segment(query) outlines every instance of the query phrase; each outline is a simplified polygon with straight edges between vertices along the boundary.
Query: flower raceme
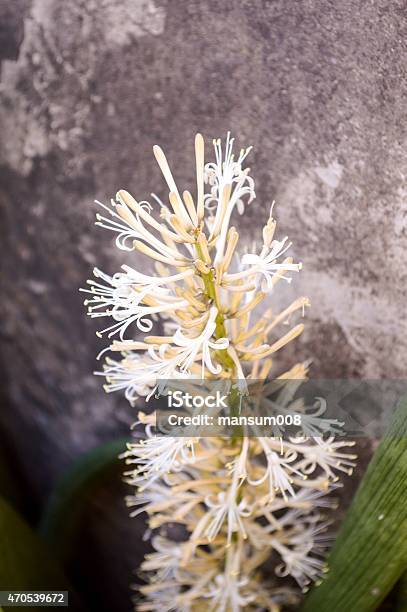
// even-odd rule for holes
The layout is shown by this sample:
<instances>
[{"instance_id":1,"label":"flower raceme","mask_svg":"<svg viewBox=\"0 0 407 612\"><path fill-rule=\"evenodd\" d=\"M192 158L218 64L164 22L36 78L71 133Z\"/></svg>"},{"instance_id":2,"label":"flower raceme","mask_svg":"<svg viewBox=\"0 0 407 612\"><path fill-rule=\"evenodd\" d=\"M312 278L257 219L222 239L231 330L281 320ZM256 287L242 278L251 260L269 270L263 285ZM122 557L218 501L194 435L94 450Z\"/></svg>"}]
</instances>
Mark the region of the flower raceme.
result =
<instances>
[{"instance_id":1,"label":"flower raceme","mask_svg":"<svg viewBox=\"0 0 407 612\"><path fill-rule=\"evenodd\" d=\"M154 154L168 187L168 203L152 194L152 203L135 200L126 190L120 190L109 206L97 201L103 212L97 214L96 224L116 234L116 245L120 250L137 251L150 261L155 271L148 275L126 264L113 277L95 267L93 279L88 281L86 306L90 317L112 320L98 335L113 339L105 351L118 354L118 358L107 357L102 373L106 392L122 390L131 403L164 391L166 379L238 380L237 394L246 394L248 381L267 378L271 371L282 387L277 401L284 410L293 404L285 386L287 381L307 378L307 363L299 363L286 372L276 372L275 354L303 332L303 323L290 324L290 320L309 306L308 298L300 297L278 314L270 306L256 310L263 302L272 301L279 280L291 281L290 274L302 268L287 254L291 244L287 238L276 240L272 204L259 249L237 256L239 233L230 222L235 213L243 215L246 207L255 199L254 183L245 164L250 148L233 153L234 139L228 134L225 145L214 140L215 162L204 163L204 138L198 133L195 139L196 177L196 197L187 190L180 194L162 148L154 146ZM351 442L338 442L318 425L320 419L296 401L295 412L303 412L308 428L295 438L249 437L244 431L239 438L158 436L154 432L154 414L139 413L139 422L144 428L144 437L127 446L128 482L136 488L136 494L127 498L133 517L147 512L154 551L146 556L141 568L146 584L139 589L145 597L136 606L143 611L200 611L279 610L282 604L295 601L295 591L285 585L283 578L291 576L302 589L323 575L327 523L319 508L331 508L334 502L324 496L338 486L336 472L352 473L355 456L342 451ZM169 526L178 523L187 536L182 542L171 538ZM272 552L280 558L273 575L264 567ZM150 334L160 320L162 335Z\"/></svg>"}]
</instances>

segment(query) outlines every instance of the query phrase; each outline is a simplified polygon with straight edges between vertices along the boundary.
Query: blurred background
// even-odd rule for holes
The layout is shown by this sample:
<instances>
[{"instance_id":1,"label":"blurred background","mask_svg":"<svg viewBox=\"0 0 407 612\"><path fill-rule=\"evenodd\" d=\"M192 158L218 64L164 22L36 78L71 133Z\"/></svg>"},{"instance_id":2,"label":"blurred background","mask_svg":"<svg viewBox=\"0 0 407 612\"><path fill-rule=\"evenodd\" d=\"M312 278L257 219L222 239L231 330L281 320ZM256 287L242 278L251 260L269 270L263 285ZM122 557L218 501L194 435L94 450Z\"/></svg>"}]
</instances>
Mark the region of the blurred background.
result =
<instances>
[{"instance_id":1,"label":"blurred background","mask_svg":"<svg viewBox=\"0 0 407 612\"><path fill-rule=\"evenodd\" d=\"M207 156L212 155L211 140L231 130L239 147L254 145L250 160L257 196L240 226L246 243L258 238L273 198L281 237L288 234L293 242L293 254L305 264L294 291L311 297L305 334L286 354L286 360L313 358L313 376L389 378L405 377L407 352L406 301L407 253L406 154L407 25L405 1L239 0L69 0L0 0L1 107L0 184L1 236L1 376L0 449L19 486L21 511L32 525L36 525L57 482L78 457L101 444L127 435L136 413L121 396L104 395L100 380L92 375L96 355L106 344L95 336L96 323L86 318L79 292L95 265L113 274L124 261L110 234L94 226L95 198L104 201L124 187L143 200L153 191L165 197L165 187L152 155L153 144L163 146L180 187L194 189L193 136L201 130L207 142ZM128 586L141 553L142 523L129 520L122 499L127 487L120 482L121 466L115 467L113 476L88 501L77 552L70 567L101 610L128 610Z\"/></svg>"}]
</instances>

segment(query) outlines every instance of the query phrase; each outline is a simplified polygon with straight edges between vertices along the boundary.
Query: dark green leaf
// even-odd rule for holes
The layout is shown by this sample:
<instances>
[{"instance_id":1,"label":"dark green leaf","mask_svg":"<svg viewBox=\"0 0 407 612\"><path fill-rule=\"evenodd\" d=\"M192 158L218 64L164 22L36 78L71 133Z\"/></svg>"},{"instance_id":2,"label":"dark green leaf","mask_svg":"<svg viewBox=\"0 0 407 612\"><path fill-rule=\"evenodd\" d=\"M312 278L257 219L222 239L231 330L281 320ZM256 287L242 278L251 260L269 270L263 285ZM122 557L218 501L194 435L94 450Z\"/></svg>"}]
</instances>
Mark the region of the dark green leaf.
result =
<instances>
[{"instance_id":1,"label":"dark green leaf","mask_svg":"<svg viewBox=\"0 0 407 612\"><path fill-rule=\"evenodd\" d=\"M7 468L10 461L6 455L1 452L0 455L0 493L2 497L14 505L14 507L20 510L22 505L22 494L18 487L15 476L11 469Z\"/></svg>"},{"instance_id":2,"label":"dark green leaf","mask_svg":"<svg viewBox=\"0 0 407 612\"><path fill-rule=\"evenodd\" d=\"M4 499L0 498L0 590L69 590L69 586L65 577L57 562L52 557L44 542L38 536Z\"/></svg>"},{"instance_id":3,"label":"dark green leaf","mask_svg":"<svg viewBox=\"0 0 407 612\"><path fill-rule=\"evenodd\" d=\"M394 416L388 431L375 453L344 522L328 560L329 571L321 586L314 586L303 606L303 612L342 612L346 611L369 612L376 610L387 594L407 568L407 505L406 501L407 481L407 399L404 399Z\"/></svg>"},{"instance_id":4,"label":"dark green leaf","mask_svg":"<svg viewBox=\"0 0 407 612\"><path fill-rule=\"evenodd\" d=\"M120 461L119 456L126 448L127 439L124 438L100 445L80 458L63 478L54 491L50 499L41 522L40 531L60 559L64 563L72 554L71 546L75 540L74 534L84 506L87 500L109 469L117 465Z\"/></svg>"},{"instance_id":5,"label":"dark green leaf","mask_svg":"<svg viewBox=\"0 0 407 612\"><path fill-rule=\"evenodd\" d=\"M401 578L397 586L396 595L397 603L395 612L407 612L407 572L405 572Z\"/></svg>"}]
</instances>

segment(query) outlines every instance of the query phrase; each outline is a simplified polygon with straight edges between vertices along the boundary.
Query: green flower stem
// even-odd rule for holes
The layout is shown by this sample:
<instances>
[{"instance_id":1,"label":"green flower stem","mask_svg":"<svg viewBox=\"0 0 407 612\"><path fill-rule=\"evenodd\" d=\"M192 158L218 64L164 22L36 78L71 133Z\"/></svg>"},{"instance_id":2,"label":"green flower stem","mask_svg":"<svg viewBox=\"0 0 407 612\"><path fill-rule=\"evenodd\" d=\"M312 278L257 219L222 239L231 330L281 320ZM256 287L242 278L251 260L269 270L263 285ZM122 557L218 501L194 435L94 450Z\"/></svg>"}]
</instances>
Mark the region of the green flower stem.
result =
<instances>
[{"instance_id":1,"label":"green flower stem","mask_svg":"<svg viewBox=\"0 0 407 612\"><path fill-rule=\"evenodd\" d=\"M405 398L394 415L389 429L374 455L339 533L334 547L328 559L329 570L325 579L320 586L314 586L302 608L302 612L342 612L346 611L369 612L376 610L385 597L406 570L407 566L407 506L406 502L407 480L407 398Z\"/></svg>"},{"instance_id":2,"label":"green flower stem","mask_svg":"<svg viewBox=\"0 0 407 612\"><path fill-rule=\"evenodd\" d=\"M225 317L217 300L215 288L215 282L213 269L210 269L209 274L201 274L205 289L205 294L207 298L215 303L218 310L217 318L215 319L216 327L214 335L216 339L227 337L225 325ZM222 350L223 351L216 351L217 358L221 365L227 370L234 370L235 366L233 361L226 351ZM202 249L197 242L195 245L199 259L203 259Z\"/></svg>"}]
</instances>

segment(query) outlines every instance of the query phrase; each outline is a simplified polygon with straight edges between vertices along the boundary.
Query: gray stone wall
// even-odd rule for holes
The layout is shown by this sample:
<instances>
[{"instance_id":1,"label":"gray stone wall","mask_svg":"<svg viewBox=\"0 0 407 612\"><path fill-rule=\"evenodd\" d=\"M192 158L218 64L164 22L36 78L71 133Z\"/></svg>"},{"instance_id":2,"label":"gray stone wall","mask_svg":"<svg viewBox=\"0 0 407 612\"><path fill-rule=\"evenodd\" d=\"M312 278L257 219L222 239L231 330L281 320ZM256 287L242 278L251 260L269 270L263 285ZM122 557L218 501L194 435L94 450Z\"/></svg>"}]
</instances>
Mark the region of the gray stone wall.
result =
<instances>
[{"instance_id":1,"label":"gray stone wall","mask_svg":"<svg viewBox=\"0 0 407 612\"><path fill-rule=\"evenodd\" d=\"M0 420L37 502L76 455L117 433L125 433L135 414L121 397L104 396L99 380L92 376L97 351L104 346L95 336L96 324L86 319L79 290L95 264L113 273L123 261L109 234L93 226L95 197L103 201L123 186L142 199L153 190L164 195L166 190L152 156L152 144L160 143L168 154L180 185L193 188L193 136L199 129L209 141L232 130L240 146L254 144L251 165L258 193L240 227L247 243L258 237L270 203L275 198L280 237L288 233L305 268L292 289L310 296L312 304L303 338L289 352L289 358L313 357L316 376L404 377L407 357L406 309L407 246L406 59L407 22L405 1L241 0L69 0L0 0L2 57L0 181L2 250L2 372L4 405Z\"/></svg>"}]
</instances>

